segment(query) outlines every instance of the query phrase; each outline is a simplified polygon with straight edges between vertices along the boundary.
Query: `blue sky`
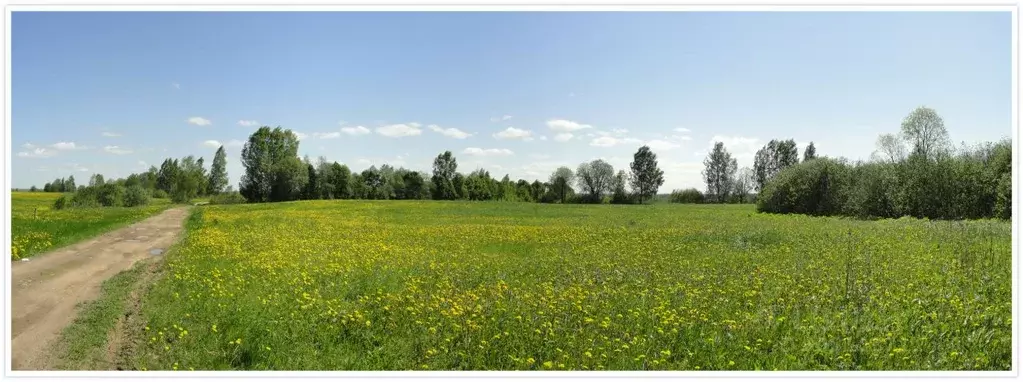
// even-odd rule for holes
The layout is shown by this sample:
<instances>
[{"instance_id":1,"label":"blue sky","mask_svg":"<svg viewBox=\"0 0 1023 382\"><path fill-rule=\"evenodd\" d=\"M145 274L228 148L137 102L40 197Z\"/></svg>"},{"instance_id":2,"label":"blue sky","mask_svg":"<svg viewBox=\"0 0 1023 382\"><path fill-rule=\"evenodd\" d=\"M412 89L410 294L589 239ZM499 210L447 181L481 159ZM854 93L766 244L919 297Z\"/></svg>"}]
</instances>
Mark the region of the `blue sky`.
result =
<instances>
[{"instance_id":1,"label":"blue sky","mask_svg":"<svg viewBox=\"0 0 1023 382\"><path fill-rule=\"evenodd\" d=\"M408 13L168 13L13 13L12 18L12 184L23 188L73 174L80 184L93 172L120 178L171 157L203 156L209 164L218 143L226 144L230 182L236 187L241 176L240 145L259 125L282 126L301 133L300 154L346 163L356 171L384 163L428 171L435 156L446 149L455 153L462 173L482 166L498 177L546 179L556 167L601 158L625 170L636 148L648 143L658 155L666 180L661 192L682 187L702 187L701 163L714 141L723 141L742 166L751 166L753 153L772 138L794 138L801 146L813 140L820 155L868 159L878 134L896 132L903 117L921 104L938 110L954 142L978 143L1011 136L1011 14L1007 12L742 13L734 12L646 13Z\"/></svg>"}]
</instances>

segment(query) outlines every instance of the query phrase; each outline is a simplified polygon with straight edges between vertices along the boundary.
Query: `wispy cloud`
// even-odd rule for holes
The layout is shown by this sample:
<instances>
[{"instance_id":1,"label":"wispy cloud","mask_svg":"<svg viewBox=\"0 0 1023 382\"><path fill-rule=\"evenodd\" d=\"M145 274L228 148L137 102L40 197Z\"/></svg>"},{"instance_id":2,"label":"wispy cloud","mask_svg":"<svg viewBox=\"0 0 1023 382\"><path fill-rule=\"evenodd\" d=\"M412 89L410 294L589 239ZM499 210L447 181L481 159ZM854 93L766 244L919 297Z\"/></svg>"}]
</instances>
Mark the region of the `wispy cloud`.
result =
<instances>
[{"instance_id":1,"label":"wispy cloud","mask_svg":"<svg viewBox=\"0 0 1023 382\"><path fill-rule=\"evenodd\" d=\"M510 115L502 115L504 116L496 117L491 117L490 120L491 122L495 122L504 121L511 119L513 117Z\"/></svg>"},{"instance_id":2,"label":"wispy cloud","mask_svg":"<svg viewBox=\"0 0 1023 382\"><path fill-rule=\"evenodd\" d=\"M201 143L201 145L205 147L212 148L218 148L223 145L220 142L216 140L207 140Z\"/></svg>"},{"instance_id":3,"label":"wispy cloud","mask_svg":"<svg viewBox=\"0 0 1023 382\"><path fill-rule=\"evenodd\" d=\"M132 151L128 149L120 148L119 146L113 145L111 146L105 146L103 149L105 152L116 155L123 155L132 153Z\"/></svg>"},{"instance_id":4,"label":"wispy cloud","mask_svg":"<svg viewBox=\"0 0 1023 382\"><path fill-rule=\"evenodd\" d=\"M119 137L122 135L117 133L108 131L105 131L101 133L102 136L107 137Z\"/></svg>"},{"instance_id":5,"label":"wispy cloud","mask_svg":"<svg viewBox=\"0 0 1023 382\"><path fill-rule=\"evenodd\" d=\"M618 138L610 136L602 136L592 140L590 143L590 146L599 147L612 147L623 144L636 143L640 143L641 140L633 138Z\"/></svg>"},{"instance_id":6,"label":"wispy cloud","mask_svg":"<svg viewBox=\"0 0 1023 382\"><path fill-rule=\"evenodd\" d=\"M429 125L428 128L433 131L442 134L442 135L458 139L464 139L472 135L472 134L462 131L456 128L442 128L437 125Z\"/></svg>"},{"instance_id":7,"label":"wispy cloud","mask_svg":"<svg viewBox=\"0 0 1023 382\"><path fill-rule=\"evenodd\" d=\"M558 132L570 132L579 130L592 128L591 125L579 123L574 121L559 119L555 119L547 121L547 126L551 129Z\"/></svg>"},{"instance_id":8,"label":"wispy cloud","mask_svg":"<svg viewBox=\"0 0 1023 382\"><path fill-rule=\"evenodd\" d=\"M470 147L463 150L463 154L474 156L509 156L514 154L511 150L494 148L490 149L483 149L474 147Z\"/></svg>"},{"instance_id":9,"label":"wispy cloud","mask_svg":"<svg viewBox=\"0 0 1023 382\"><path fill-rule=\"evenodd\" d=\"M181 86L179 83L172 83L172 87L173 87L178 90L180 90Z\"/></svg>"},{"instance_id":10,"label":"wispy cloud","mask_svg":"<svg viewBox=\"0 0 1023 382\"><path fill-rule=\"evenodd\" d=\"M296 138L300 141L305 140L308 136L307 134L292 130L293 134L295 134Z\"/></svg>"},{"instance_id":11,"label":"wispy cloud","mask_svg":"<svg viewBox=\"0 0 1023 382\"><path fill-rule=\"evenodd\" d=\"M24 151L17 154L18 157L29 158L47 158L56 155L56 151L43 148L39 147L35 147L29 151Z\"/></svg>"},{"instance_id":12,"label":"wispy cloud","mask_svg":"<svg viewBox=\"0 0 1023 382\"><path fill-rule=\"evenodd\" d=\"M555 135L553 139L558 142L564 142L568 141L572 139L574 135L571 133L560 133Z\"/></svg>"},{"instance_id":13,"label":"wispy cloud","mask_svg":"<svg viewBox=\"0 0 1023 382\"><path fill-rule=\"evenodd\" d=\"M190 125L191 124L199 126L205 126L210 125L213 123L211 121L202 117L192 117L187 120L187 121Z\"/></svg>"},{"instance_id":14,"label":"wispy cloud","mask_svg":"<svg viewBox=\"0 0 1023 382\"><path fill-rule=\"evenodd\" d=\"M691 130L687 128L681 127L677 127L672 130L674 131L682 133L691 133Z\"/></svg>"},{"instance_id":15,"label":"wispy cloud","mask_svg":"<svg viewBox=\"0 0 1023 382\"><path fill-rule=\"evenodd\" d=\"M369 134L372 132L365 127L361 126L356 126L354 127L345 127L341 128L341 132L353 136L357 136Z\"/></svg>"},{"instance_id":16,"label":"wispy cloud","mask_svg":"<svg viewBox=\"0 0 1023 382\"><path fill-rule=\"evenodd\" d=\"M516 127L508 127L506 129L494 134L494 137L498 139L522 139L524 140L532 138L532 132L527 130L515 128Z\"/></svg>"},{"instance_id":17,"label":"wispy cloud","mask_svg":"<svg viewBox=\"0 0 1023 382\"><path fill-rule=\"evenodd\" d=\"M337 131L333 132L317 133L313 133L313 136L320 139L335 139L340 137L341 136L341 132Z\"/></svg>"},{"instance_id":18,"label":"wispy cloud","mask_svg":"<svg viewBox=\"0 0 1023 382\"><path fill-rule=\"evenodd\" d=\"M240 126L247 127L259 126L259 122L255 120L240 120L236 123Z\"/></svg>"},{"instance_id":19,"label":"wispy cloud","mask_svg":"<svg viewBox=\"0 0 1023 382\"><path fill-rule=\"evenodd\" d=\"M417 136L421 135L422 131L419 127L422 125L412 122L414 123L402 124L393 124L379 127L375 129L378 134L388 137L395 138Z\"/></svg>"},{"instance_id":20,"label":"wispy cloud","mask_svg":"<svg viewBox=\"0 0 1023 382\"><path fill-rule=\"evenodd\" d=\"M57 150L74 150L78 148L74 142L59 142L52 144L50 147Z\"/></svg>"}]
</instances>

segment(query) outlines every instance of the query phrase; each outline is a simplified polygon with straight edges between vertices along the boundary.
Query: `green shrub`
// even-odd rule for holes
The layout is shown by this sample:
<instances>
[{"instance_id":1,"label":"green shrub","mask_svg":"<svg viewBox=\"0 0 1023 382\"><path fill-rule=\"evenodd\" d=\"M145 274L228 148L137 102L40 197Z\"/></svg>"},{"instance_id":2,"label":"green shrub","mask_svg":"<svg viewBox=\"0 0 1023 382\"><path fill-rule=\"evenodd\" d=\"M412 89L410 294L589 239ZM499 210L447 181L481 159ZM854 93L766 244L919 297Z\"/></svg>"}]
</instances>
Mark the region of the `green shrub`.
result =
<instances>
[{"instance_id":1,"label":"green shrub","mask_svg":"<svg viewBox=\"0 0 1023 382\"><path fill-rule=\"evenodd\" d=\"M850 179L850 167L844 163L828 158L819 158L814 160L787 167L780 172L765 186L757 200L757 210L761 212L782 213L794 213L818 216L837 215L842 214L847 208Z\"/></svg>"},{"instance_id":2,"label":"green shrub","mask_svg":"<svg viewBox=\"0 0 1023 382\"><path fill-rule=\"evenodd\" d=\"M52 208L56 210L61 210L67 207L68 203L68 199L66 195L62 195L54 202Z\"/></svg>"},{"instance_id":3,"label":"green shrub","mask_svg":"<svg viewBox=\"0 0 1023 382\"><path fill-rule=\"evenodd\" d=\"M98 192L97 199L102 206L107 207L119 207L124 206L124 199L126 191L124 187L115 183L106 183L98 187Z\"/></svg>"},{"instance_id":4,"label":"green shrub","mask_svg":"<svg viewBox=\"0 0 1023 382\"><path fill-rule=\"evenodd\" d=\"M240 204L248 202L240 193L236 192L232 192L230 193L223 193L215 195L210 198L210 204Z\"/></svg>"},{"instance_id":5,"label":"green shrub","mask_svg":"<svg viewBox=\"0 0 1023 382\"><path fill-rule=\"evenodd\" d=\"M704 202L704 194L695 188L689 188L682 190L673 190L669 197L669 202L674 203L699 204Z\"/></svg>"},{"instance_id":6,"label":"green shrub","mask_svg":"<svg viewBox=\"0 0 1023 382\"><path fill-rule=\"evenodd\" d=\"M124 206L128 207L145 206L149 204L150 200L150 196L149 191L140 185L132 185L126 189L124 197Z\"/></svg>"},{"instance_id":7,"label":"green shrub","mask_svg":"<svg viewBox=\"0 0 1023 382\"><path fill-rule=\"evenodd\" d=\"M1012 197L1012 184L1011 173L1006 172L1002 176L997 183L996 191L997 199L994 208L994 216L1001 219L1011 219Z\"/></svg>"},{"instance_id":8,"label":"green shrub","mask_svg":"<svg viewBox=\"0 0 1023 382\"><path fill-rule=\"evenodd\" d=\"M79 189L78 192L74 193L71 198L68 206L78 208L100 207L98 187L85 187Z\"/></svg>"},{"instance_id":9,"label":"green shrub","mask_svg":"<svg viewBox=\"0 0 1023 382\"><path fill-rule=\"evenodd\" d=\"M152 198L161 199L165 199L169 198L169 194L165 191L161 189L158 189L152 192Z\"/></svg>"}]
</instances>

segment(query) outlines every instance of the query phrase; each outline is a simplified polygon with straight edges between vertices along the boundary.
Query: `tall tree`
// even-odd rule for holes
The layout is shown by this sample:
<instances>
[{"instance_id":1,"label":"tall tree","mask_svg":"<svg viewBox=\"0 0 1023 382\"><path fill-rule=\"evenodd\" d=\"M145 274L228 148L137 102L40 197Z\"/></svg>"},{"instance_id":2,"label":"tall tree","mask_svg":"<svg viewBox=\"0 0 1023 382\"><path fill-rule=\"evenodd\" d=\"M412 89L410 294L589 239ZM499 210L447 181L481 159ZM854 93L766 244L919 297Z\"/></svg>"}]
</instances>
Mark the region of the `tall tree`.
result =
<instances>
[{"instance_id":1,"label":"tall tree","mask_svg":"<svg viewBox=\"0 0 1023 382\"><path fill-rule=\"evenodd\" d=\"M272 129L267 126L262 126L250 136L242 151L241 160L246 172L241 179L240 191L247 200L254 202L264 202L294 200L300 192L307 179L306 168L298 157L299 140L292 131L277 127Z\"/></svg>"},{"instance_id":2,"label":"tall tree","mask_svg":"<svg viewBox=\"0 0 1023 382\"><path fill-rule=\"evenodd\" d=\"M208 181L208 189L211 194L218 194L224 191L228 182L228 175L226 171L226 153L224 147L220 146L216 152L212 163Z\"/></svg>"},{"instance_id":3,"label":"tall tree","mask_svg":"<svg viewBox=\"0 0 1023 382\"><path fill-rule=\"evenodd\" d=\"M753 175L756 191L760 192L767 183L780 171L799 162L797 145L793 139L787 140L772 140L757 152L754 159Z\"/></svg>"},{"instance_id":4,"label":"tall tree","mask_svg":"<svg viewBox=\"0 0 1023 382\"><path fill-rule=\"evenodd\" d=\"M577 182L581 190L587 194L587 198L590 202L597 203L601 203L603 195L609 194L613 191L614 169L610 164L600 159L597 159L590 162L580 164L576 173Z\"/></svg>"},{"instance_id":5,"label":"tall tree","mask_svg":"<svg viewBox=\"0 0 1023 382\"><path fill-rule=\"evenodd\" d=\"M626 188L628 177L624 170L619 170L613 180L612 189L613 189L611 202L617 204L623 204L628 202L629 197Z\"/></svg>"},{"instance_id":6,"label":"tall tree","mask_svg":"<svg viewBox=\"0 0 1023 382\"><path fill-rule=\"evenodd\" d=\"M459 197L454 184L454 179L457 172L457 161L450 151L446 151L437 156L433 164L433 175L431 179L433 186L434 199L439 200L453 200Z\"/></svg>"},{"instance_id":7,"label":"tall tree","mask_svg":"<svg viewBox=\"0 0 1023 382\"><path fill-rule=\"evenodd\" d=\"M354 191L352 185L352 174L349 168L345 165L339 164L338 162L334 162L331 166L334 177L332 182L334 191L337 198L342 199L352 199L354 196Z\"/></svg>"},{"instance_id":8,"label":"tall tree","mask_svg":"<svg viewBox=\"0 0 1023 382\"><path fill-rule=\"evenodd\" d=\"M895 163L904 160L906 157L906 151L904 143L899 136L892 134L881 134L876 141L877 149L873 154L876 160L891 163Z\"/></svg>"},{"instance_id":9,"label":"tall tree","mask_svg":"<svg viewBox=\"0 0 1023 382\"><path fill-rule=\"evenodd\" d=\"M817 157L816 152L816 150L813 142L811 141L804 151L803 160L804 162L807 161L814 159Z\"/></svg>"},{"instance_id":10,"label":"tall tree","mask_svg":"<svg viewBox=\"0 0 1023 382\"><path fill-rule=\"evenodd\" d=\"M65 186L66 187L68 192L75 192L77 188L73 174L66 179Z\"/></svg>"},{"instance_id":11,"label":"tall tree","mask_svg":"<svg viewBox=\"0 0 1023 382\"><path fill-rule=\"evenodd\" d=\"M638 149L634 156L634 160L630 163L631 175L631 185L639 198L640 205L642 204L645 198L652 198L657 192L658 188L664 184L663 170L659 169L656 154L651 151L649 147L644 145Z\"/></svg>"},{"instance_id":12,"label":"tall tree","mask_svg":"<svg viewBox=\"0 0 1023 382\"><path fill-rule=\"evenodd\" d=\"M732 192L734 197L733 201L737 203L746 203L748 196L754 187L755 179L754 171L748 167L744 167L738 171L734 179Z\"/></svg>"},{"instance_id":13,"label":"tall tree","mask_svg":"<svg viewBox=\"0 0 1023 382\"><path fill-rule=\"evenodd\" d=\"M307 173L307 180L303 194L303 198L306 200L312 200L319 199L320 181L316 169L313 164L309 162L307 157L305 162Z\"/></svg>"},{"instance_id":14,"label":"tall tree","mask_svg":"<svg viewBox=\"0 0 1023 382\"><path fill-rule=\"evenodd\" d=\"M932 160L947 149L949 142L948 134L942 119L933 109L925 107L918 107L907 116L903 121L901 127L901 133L904 139L910 143L914 154L920 155L926 160Z\"/></svg>"},{"instance_id":15,"label":"tall tree","mask_svg":"<svg viewBox=\"0 0 1023 382\"><path fill-rule=\"evenodd\" d=\"M549 182L553 192L559 197L562 203L565 203L568 195L571 189L571 184L574 183L575 175L570 168L562 166L557 169L551 176Z\"/></svg>"},{"instance_id":16,"label":"tall tree","mask_svg":"<svg viewBox=\"0 0 1023 382\"><path fill-rule=\"evenodd\" d=\"M737 171L737 162L725 148L723 142L716 142L712 151L704 161L705 169L703 173L704 178L707 185L707 196L711 198L716 202L721 203L725 202L732 190L736 171Z\"/></svg>"}]
</instances>

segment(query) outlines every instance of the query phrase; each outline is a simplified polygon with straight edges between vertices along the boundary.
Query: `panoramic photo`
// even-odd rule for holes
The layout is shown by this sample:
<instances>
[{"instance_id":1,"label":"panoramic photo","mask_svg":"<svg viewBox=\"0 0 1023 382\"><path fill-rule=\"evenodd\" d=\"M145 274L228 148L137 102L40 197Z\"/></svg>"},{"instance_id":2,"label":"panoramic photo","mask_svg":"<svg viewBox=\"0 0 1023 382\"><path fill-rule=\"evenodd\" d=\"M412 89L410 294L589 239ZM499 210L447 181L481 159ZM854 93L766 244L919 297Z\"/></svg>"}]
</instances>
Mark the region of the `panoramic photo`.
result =
<instances>
[{"instance_id":1,"label":"panoramic photo","mask_svg":"<svg viewBox=\"0 0 1023 382\"><path fill-rule=\"evenodd\" d=\"M1012 297L1013 13L1008 11L740 12L14 12L10 13L10 163L9 364L12 370L182 371L1011 371L1013 362Z\"/></svg>"}]
</instances>

